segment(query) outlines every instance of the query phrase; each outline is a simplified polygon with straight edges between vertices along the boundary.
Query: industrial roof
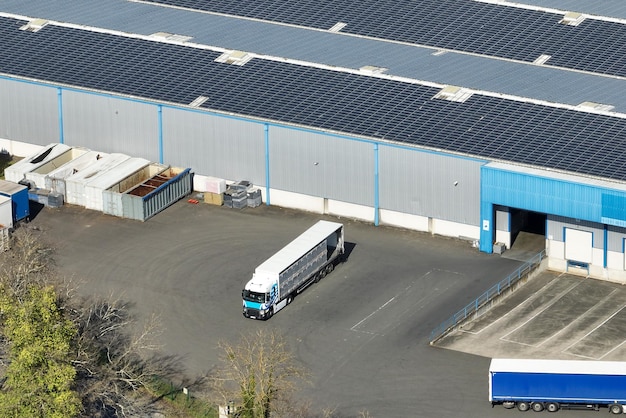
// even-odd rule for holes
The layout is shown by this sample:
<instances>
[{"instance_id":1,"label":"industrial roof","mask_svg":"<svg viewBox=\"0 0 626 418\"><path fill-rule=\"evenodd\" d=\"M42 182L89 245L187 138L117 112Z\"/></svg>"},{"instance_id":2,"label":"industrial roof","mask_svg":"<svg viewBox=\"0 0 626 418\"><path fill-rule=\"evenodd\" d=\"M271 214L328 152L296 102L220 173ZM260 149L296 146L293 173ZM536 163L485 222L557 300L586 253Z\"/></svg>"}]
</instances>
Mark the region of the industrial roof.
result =
<instances>
[{"instance_id":1,"label":"industrial roof","mask_svg":"<svg viewBox=\"0 0 626 418\"><path fill-rule=\"evenodd\" d=\"M0 73L154 100L188 105L201 96L208 97L202 108L459 153L556 169L626 181L626 171L620 155L626 144L626 100L623 94L626 78L607 74L606 68L626 69L620 49L591 72L513 60L497 55L469 54L462 45L452 45L461 51L450 51L448 41L430 47L380 39L373 39L347 31L348 25L337 32L284 25L150 4L117 0L87 0L79 2L5 0L0 11L23 19L0 18L0 44L6 53L0 59ZM585 32L592 40L608 28L617 29L605 45L626 44L626 25L616 20L585 18L579 26L560 25L563 14L471 1L442 1L449 12L497 10L509 18L538 18L544 35L551 39L565 30L585 30L582 24L600 25L599 32ZM293 18L271 7L262 9L263 2L220 2L197 2L223 8L236 4L240 14L261 13L262 17L285 21ZM242 50L241 56L251 60L242 66L215 62L228 48ZM51 23L35 33L19 30L26 22L26 17L56 20L66 25ZM437 9L422 9L437 26ZM338 16L347 11L345 1L335 3ZM413 13L416 2L406 1L397 3ZM510 37L511 49L529 38ZM558 35L564 49L573 37ZM313 7L320 2L295 2L302 7ZM579 43L572 57L586 53ZM295 24L322 25L303 19ZM439 23L441 31L450 30L448 24ZM192 1L168 2L194 6ZM355 16L364 16L363 10L354 10ZM418 2L426 8L431 2Z\"/></svg>"}]
</instances>

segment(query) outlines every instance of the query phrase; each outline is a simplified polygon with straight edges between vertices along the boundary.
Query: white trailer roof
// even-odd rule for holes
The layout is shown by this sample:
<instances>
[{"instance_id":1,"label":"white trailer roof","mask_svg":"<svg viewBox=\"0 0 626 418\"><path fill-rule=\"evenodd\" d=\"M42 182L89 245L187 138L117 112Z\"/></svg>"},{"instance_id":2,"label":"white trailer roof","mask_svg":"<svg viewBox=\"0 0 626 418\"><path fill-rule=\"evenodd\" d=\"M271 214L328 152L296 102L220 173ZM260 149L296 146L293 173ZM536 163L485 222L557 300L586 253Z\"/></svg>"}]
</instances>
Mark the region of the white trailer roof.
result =
<instances>
[{"instance_id":1,"label":"white trailer roof","mask_svg":"<svg viewBox=\"0 0 626 418\"><path fill-rule=\"evenodd\" d=\"M24 179L25 174L32 171L45 164L49 161L68 151L71 147L61 143L57 144L51 144L43 148L36 153L19 161L5 169L5 178L10 181L18 182Z\"/></svg>"},{"instance_id":2,"label":"white trailer roof","mask_svg":"<svg viewBox=\"0 0 626 418\"><path fill-rule=\"evenodd\" d=\"M519 359L491 359L490 369L490 373L505 372L542 373L586 374L613 375L626 375L626 362L612 361L571 360Z\"/></svg>"},{"instance_id":3,"label":"white trailer roof","mask_svg":"<svg viewBox=\"0 0 626 418\"><path fill-rule=\"evenodd\" d=\"M272 274L278 274L287 268L300 258L304 254L331 234L343 226L343 224L321 220L315 224L283 248L259 266L254 273L265 272Z\"/></svg>"}]
</instances>

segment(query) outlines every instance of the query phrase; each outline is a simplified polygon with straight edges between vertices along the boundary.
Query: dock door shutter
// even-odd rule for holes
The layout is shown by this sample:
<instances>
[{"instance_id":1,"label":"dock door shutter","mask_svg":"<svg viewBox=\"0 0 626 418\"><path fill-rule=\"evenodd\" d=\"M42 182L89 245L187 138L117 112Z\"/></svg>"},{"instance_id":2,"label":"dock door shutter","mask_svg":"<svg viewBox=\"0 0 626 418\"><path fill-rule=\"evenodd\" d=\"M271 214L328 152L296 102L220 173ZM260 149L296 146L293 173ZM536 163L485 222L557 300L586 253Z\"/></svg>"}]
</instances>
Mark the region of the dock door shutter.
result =
<instances>
[{"instance_id":1,"label":"dock door shutter","mask_svg":"<svg viewBox=\"0 0 626 418\"><path fill-rule=\"evenodd\" d=\"M573 229L569 228L565 228L565 258L568 260L584 263L592 263L592 233L590 232Z\"/></svg>"}]
</instances>

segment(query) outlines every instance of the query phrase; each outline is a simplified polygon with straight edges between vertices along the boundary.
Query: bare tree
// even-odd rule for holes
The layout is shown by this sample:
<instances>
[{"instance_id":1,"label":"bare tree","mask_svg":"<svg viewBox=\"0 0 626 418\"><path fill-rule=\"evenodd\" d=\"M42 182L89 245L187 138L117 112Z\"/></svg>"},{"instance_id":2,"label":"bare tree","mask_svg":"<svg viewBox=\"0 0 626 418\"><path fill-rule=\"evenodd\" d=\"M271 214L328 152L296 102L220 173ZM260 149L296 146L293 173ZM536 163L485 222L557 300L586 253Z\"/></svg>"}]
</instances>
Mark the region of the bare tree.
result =
<instances>
[{"instance_id":1,"label":"bare tree","mask_svg":"<svg viewBox=\"0 0 626 418\"><path fill-rule=\"evenodd\" d=\"M181 369L176 358L159 355L157 340L160 334L160 322L157 316L152 317L141 328L131 316L128 304L119 299L80 299L78 290L80 285L77 281L64 279L55 271L52 247L48 246L43 238L43 232L33 228L21 227L12 235L11 250L0 254L0 285L18 300L27 300L30 289L53 285L56 291L58 308L72 323L76 330L71 345L71 363L76 372L73 388L80 394L85 416L94 417L127 416L142 416L157 409L153 401L144 389L150 386L157 375L166 378L178 373ZM0 335L0 366L9 365L4 360L9 341ZM0 367L0 376L6 372Z\"/></svg>"},{"instance_id":2,"label":"bare tree","mask_svg":"<svg viewBox=\"0 0 626 418\"><path fill-rule=\"evenodd\" d=\"M283 336L274 331L260 330L250 336L242 336L238 344L233 344L223 341L218 345L222 352L221 359L224 366L215 371L211 378L212 386L220 404L225 404L232 401L236 404L238 415L242 418L268 418L271 412L272 417L291 416L296 412L292 400L292 395L298 384L306 379L307 373L303 368L298 365Z\"/></svg>"},{"instance_id":3,"label":"bare tree","mask_svg":"<svg viewBox=\"0 0 626 418\"><path fill-rule=\"evenodd\" d=\"M11 235L11 249L0 254L0 280L15 297L20 299L27 293L30 286L35 285L42 286L54 284L53 260L52 258L53 250L41 239L40 235L28 229L20 228L17 233Z\"/></svg>"},{"instance_id":4,"label":"bare tree","mask_svg":"<svg viewBox=\"0 0 626 418\"><path fill-rule=\"evenodd\" d=\"M74 321L77 325L78 331L75 343L75 358L73 362L78 372L77 384L81 387L85 407L91 417L120 416L135 416L152 408L141 389L150 388L156 376L163 377L173 376L179 369L179 364L175 358L160 355L157 340L161 332L159 316L152 316L138 332L129 335L129 330L136 328L136 321L130 316L127 304L118 299L106 300L86 300L76 309Z\"/></svg>"}]
</instances>

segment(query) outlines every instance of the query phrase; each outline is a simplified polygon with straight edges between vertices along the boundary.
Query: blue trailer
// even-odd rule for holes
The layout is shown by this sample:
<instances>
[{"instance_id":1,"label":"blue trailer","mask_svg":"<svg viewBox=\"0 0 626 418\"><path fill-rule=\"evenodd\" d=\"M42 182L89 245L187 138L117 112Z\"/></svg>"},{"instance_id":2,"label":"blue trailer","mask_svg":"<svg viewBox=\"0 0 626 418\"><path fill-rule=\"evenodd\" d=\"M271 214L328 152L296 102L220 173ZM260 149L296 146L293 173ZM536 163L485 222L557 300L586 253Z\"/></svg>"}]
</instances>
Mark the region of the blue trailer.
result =
<instances>
[{"instance_id":1,"label":"blue trailer","mask_svg":"<svg viewBox=\"0 0 626 418\"><path fill-rule=\"evenodd\" d=\"M537 412L545 410L552 412L562 409L590 409L597 410L601 407L607 407L612 414L621 414L626 412L626 362L608 361L554 360L504 359L492 359L489 371L489 400L492 405L500 404L509 409L516 407L521 411L533 410Z\"/></svg>"},{"instance_id":2,"label":"blue trailer","mask_svg":"<svg viewBox=\"0 0 626 418\"><path fill-rule=\"evenodd\" d=\"M28 187L10 181L0 180L0 195L10 197L12 202L13 221L14 225L21 220L28 220L30 215L29 199L28 194Z\"/></svg>"}]
</instances>

